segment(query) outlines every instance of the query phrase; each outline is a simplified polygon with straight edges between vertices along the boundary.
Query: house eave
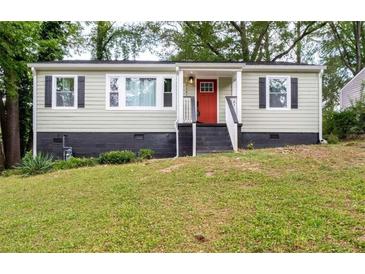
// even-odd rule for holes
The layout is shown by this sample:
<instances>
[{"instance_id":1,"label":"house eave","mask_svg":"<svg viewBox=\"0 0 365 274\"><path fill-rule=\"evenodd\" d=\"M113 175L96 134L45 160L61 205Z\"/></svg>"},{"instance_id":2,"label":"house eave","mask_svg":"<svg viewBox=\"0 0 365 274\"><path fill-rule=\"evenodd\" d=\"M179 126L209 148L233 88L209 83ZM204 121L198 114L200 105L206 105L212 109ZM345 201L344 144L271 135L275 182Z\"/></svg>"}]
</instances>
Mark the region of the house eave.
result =
<instances>
[{"instance_id":1,"label":"house eave","mask_svg":"<svg viewBox=\"0 0 365 274\"><path fill-rule=\"evenodd\" d=\"M96 64L79 63L81 64L75 63L29 63L28 67L37 69L48 70L106 70L142 70L140 71L149 70L167 70L174 71L177 66L174 64L132 64L134 63L128 64L100 64L94 63Z\"/></svg>"},{"instance_id":2,"label":"house eave","mask_svg":"<svg viewBox=\"0 0 365 274\"><path fill-rule=\"evenodd\" d=\"M326 66L320 65L245 65L247 66L243 66L243 71L251 71L255 72L260 71L278 71L299 72L320 72L326 69Z\"/></svg>"}]
</instances>

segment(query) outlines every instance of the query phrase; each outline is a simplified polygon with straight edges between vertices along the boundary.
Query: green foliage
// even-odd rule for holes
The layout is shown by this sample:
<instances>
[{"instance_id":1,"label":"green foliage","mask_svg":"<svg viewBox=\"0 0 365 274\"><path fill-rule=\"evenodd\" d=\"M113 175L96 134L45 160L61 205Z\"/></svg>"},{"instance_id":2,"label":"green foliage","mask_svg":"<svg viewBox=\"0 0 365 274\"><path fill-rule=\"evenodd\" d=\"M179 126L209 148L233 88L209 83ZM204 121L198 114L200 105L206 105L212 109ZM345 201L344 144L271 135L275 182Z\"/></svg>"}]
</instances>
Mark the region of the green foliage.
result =
<instances>
[{"instance_id":1,"label":"green foliage","mask_svg":"<svg viewBox=\"0 0 365 274\"><path fill-rule=\"evenodd\" d=\"M152 159L154 154L155 154L155 151L151 149L140 149L138 153L138 157L143 160L144 159Z\"/></svg>"},{"instance_id":2,"label":"green foliage","mask_svg":"<svg viewBox=\"0 0 365 274\"><path fill-rule=\"evenodd\" d=\"M23 175L33 175L45 173L51 170L53 165L53 158L50 156L46 154L38 153L37 156L33 157L32 152L28 152L23 158L21 163L19 167L18 167Z\"/></svg>"},{"instance_id":3,"label":"green foliage","mask_svg":"<svg viewBox=\"0 0 365 274\"><path fill-rule=\"evenodd\" d=\"M254 144L255 143L251 142L247 144L247 149L249 150L253 150L254 148Z\"/></svg>"},{"instance_id":4,"label":"green foliage","mask_svg":"<svg viewBox=\"0 0 365 274\"><path fill-rule=\"evenodd\" d=\"M323 132L325 136L328 135L333 134L337 136L341 139L344 139L352 136L353 135L359 135L365 133L365 100L360 100L350 107L344 110L338 112L329 110L325 111L323 117Z\"/></svg>"},{"instance_id":5,"label":"green foliage","mask_svg":"<svg viewBox=\"0 0 365 274\"><path fill-rule=\"evenodd\" d=\"M335 135L331 133L332 134L329 134L326 138L326 139L329 145L330 144L335 144L339 143L339 138Z\"/></svg>"},{"instance_id":6,"label":"green foliage","mask_svg":"<svg viewBox=\"0 0 365 274\"><path fill-rule=\"evenodd\" d=\"M133 152L128 150L124 150L122 151L112 151L103 153L99 156L99 160L98 158L100 164L122 164L132 162L136 159L136 154Z\"/></svg>"},{"instance_id":7,"label":"green foliage","mask_svg":"<svg viewBox=\"0 0 365 274\"><path fill-rule=\"evenodd\" d=\"M116 22L104 21L99 21L95 22L87 23L91 28L91 33L88 42L88 46L91 51L92 58L98 60L109 60L121 58L124 60L135 59L138 54L148 48L152 48L157 40L155 35L152 30L152 23L125 23L121 24ZM151 28L147 27L151 25Z\"/></svg>"},{"instance_id":8,"label":"green foliage","mask_svg":"<svg viewBox=\"0 0 365 274\"><path fill-rule=\"evenodd\" d=\"M81 158L71 157L71 158L67 160L63 160L57 161L53 164L53 169L56 170L72 169L74 168L85 167L94 166L98 164L98 163L97 159L93 158Z\"/></svg>"}]
</instances>

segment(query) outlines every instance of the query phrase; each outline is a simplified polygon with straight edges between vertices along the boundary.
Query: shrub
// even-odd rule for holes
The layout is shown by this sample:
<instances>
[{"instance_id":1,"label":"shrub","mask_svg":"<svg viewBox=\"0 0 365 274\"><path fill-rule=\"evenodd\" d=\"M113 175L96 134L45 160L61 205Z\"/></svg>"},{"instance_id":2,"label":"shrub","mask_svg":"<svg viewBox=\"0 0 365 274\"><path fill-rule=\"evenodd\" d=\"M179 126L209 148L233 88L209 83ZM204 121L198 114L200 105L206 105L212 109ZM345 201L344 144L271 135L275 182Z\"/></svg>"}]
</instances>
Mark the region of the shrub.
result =
<instances>
[{"instance_id":1,"label":"shrub","mask_svg":"<svg viewBox=\"0 0 365 274\"><path fill-rule=\"evenodd\" d=\"M249 150L253 150L254 148L254 144L255 143L251 142L247 144L247 149Z\"/></svg>"},{"instance_id":2,"label":"shrub","mask_svg":"<svg viewBox=\"0 0 365 274\"><path fill-rule=\"evenodd\" d=\"M326 141L327 139L328 144L335 144L339 143L339 139L336 135L332 134L330 134L329 136L328 134Z\"/></svg>"},{"instance_id":3,"label":"shrub","mask_svg":"<svg viewBox=\"0 0 365 274\"><path fill-rule=\"evenodd\" d=\"M38 153L37 156L33 157L31 152L28 152L23 158L21 163L19 167L18 168L23 175L33 175L45 173L51 170L53 165L53 160L52 156L46 154Z\"/></svg>"},{"instance_id":4,"label":"shrub","mask_svg":"<svg viewBox=\"0 0 365 274\"><path fill-rule=\"evenodd\" d=\"M354 135L357 136L365 132L365 101L361 100L350 107L344 110L338 112L330 110L324 112L323 117L323 131L325 135L333 134L337 136L341 139L344 139Z\"/></svg>"},{"instance_id":5,"label":"shrub","mask_svg":"<svg viewBox=\"0 0 365 274\"><path fill-rule=\"evenodd\" d=\"M140 149L138 153L138 157L141 159L152 159L154 154L156 154L154 153L156 152L151 149Z\"/></svg>"},{"instance_id":6,"label":"shrub","mask_svg":"<svg viewBox=\"0 0 365 274\"><path fill-rule=\"evenodd\" d=\"M122 164L134 161L136 159L136 155L134 152L127 150L123 150L125 151L112 151L100 154L99 159L98 159L100 164Z\"/></svg>"},{"instance_id":7,"label":"shrub","mask_svg":"<svg viewBox=\"0 0 365 274\"><path fill-rule=\"evenodd\" d=\"M81 158L71 157L70 159L66 160L56 161L53 166L54 169L57 170L70 169L89 166L94 166L98 163L96 159L94 158Z\"/></svg>"}]
</instances>

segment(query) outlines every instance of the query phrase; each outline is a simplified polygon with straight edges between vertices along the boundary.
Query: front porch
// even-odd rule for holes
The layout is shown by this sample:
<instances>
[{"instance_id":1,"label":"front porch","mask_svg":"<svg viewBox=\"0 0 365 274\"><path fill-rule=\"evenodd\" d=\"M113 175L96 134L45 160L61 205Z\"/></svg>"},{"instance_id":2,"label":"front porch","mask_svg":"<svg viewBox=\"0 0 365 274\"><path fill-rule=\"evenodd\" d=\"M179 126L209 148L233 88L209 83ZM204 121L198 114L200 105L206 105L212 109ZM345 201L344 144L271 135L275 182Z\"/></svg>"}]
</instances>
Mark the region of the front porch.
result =
<instances>
[{"instance_id":1,"label":"front porch","mask_svg":"<svg viewBox=\"0 0 365 274\"><path fill-rule=\"evenodd\" d=\"M178 136L178 156L184 156L189 155L196 156L197 153L205 153L238 150L241 127L241 85L242 70L234 67L215 67L211 68L197 67L179 67L178 71L177 106L178 118L177 122Z\"/></svg>"}]
</instances>

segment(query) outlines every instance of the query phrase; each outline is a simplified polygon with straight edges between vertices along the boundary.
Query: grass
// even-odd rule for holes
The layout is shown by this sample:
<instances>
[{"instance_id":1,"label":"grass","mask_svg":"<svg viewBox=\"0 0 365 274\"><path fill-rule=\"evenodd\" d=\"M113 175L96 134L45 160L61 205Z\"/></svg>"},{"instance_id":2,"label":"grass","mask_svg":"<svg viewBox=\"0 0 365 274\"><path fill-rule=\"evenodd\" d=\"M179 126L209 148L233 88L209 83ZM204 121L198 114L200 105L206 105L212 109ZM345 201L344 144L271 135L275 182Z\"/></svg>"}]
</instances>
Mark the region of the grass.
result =
<instances>
[{"instance_id":1,"label":"grass","mask_svg":"<svg viewBox=\"0 0 365 274\"><path fill-rule=\"evenodd\" d=\"M0 177L0 252L365 252L365 142L354 142L333 145L286 147L288 148L256 150L178 159L157 160L117 166L100 166L61 171L25 178L18 176Z\"/></svg>"}]
</instances>

